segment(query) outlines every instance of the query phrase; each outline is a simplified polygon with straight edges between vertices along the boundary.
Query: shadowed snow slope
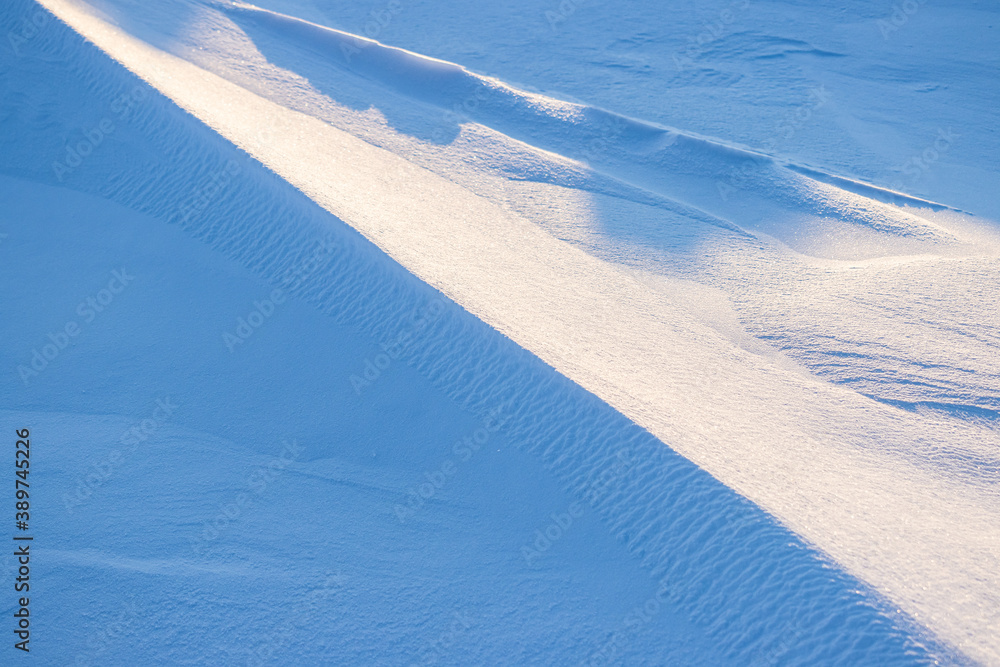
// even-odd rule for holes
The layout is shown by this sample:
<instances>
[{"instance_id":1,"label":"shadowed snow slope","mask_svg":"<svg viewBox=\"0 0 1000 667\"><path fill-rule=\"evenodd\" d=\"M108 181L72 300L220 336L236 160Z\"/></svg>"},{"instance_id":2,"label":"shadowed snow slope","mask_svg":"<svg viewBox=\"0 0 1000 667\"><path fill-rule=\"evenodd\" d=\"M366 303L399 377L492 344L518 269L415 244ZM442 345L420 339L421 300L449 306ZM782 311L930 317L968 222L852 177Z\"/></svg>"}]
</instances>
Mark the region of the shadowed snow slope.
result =
<instances>
[{"instance_id":1,"label":"shadowed snow slope","mask_svg":"<svg viewBox=\"0 0 1000 667\"><path fill-rule=\"evenodd\" d=\"M756 664L902 664L998 660L998 546L995 309L961 303L962 284L995 274L998 243L988 226L940 205L893 206L870 197L877 189L694 135L519 91L461 68L243 5L93 3L43 2L92 43L52 20L3 71L3 281L29 283L37 292L3 293L4 324L4 424L30 423L49 451L39 496L50 499L39 576L68 599L41 601L39 611L60 660L78 651L95 663L260 661L341 662ZM36 376L17 371L126 260L136 280ZM91 466L101 469L122 432L148 418L164 395L178 403L173 414L97 483L86 482ZM95 649L67 618L98 597L102 620L121 614L128 639ZM947 294L950 322L927 322L933 283ZM33 14L36 5L19 1L4 10L9 23ZM939 342L923 348L913 332L931 332ZM911 292L872 302L900 285Z\"/></svg>"}]
</instances>

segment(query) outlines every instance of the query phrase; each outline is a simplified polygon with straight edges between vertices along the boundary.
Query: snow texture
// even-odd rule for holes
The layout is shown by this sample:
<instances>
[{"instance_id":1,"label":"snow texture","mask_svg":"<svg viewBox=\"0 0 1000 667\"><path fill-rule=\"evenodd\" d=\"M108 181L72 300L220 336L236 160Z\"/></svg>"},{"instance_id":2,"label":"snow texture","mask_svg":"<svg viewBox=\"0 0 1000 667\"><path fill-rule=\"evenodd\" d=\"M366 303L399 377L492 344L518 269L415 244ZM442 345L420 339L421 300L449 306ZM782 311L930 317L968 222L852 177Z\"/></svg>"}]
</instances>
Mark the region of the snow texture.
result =
<instances>
[{"instance_id":1,"label":"snow texture","mask_svg":"<svg viewBox=\"0 0 1000 667\"><path fill-rule=\"evenodd\" d=\"M997 113L995 9L974 3L902 13L857 2L836 9L742 2L650 9L641 3L506 3L488 7L433 3L242 2L13 0L0 13L11 38L0 65L0 340L0 417L5 429L32 428L36 544L33 657L42 664L1000 664L999 356Z\"/></svg>"}]
</instances>

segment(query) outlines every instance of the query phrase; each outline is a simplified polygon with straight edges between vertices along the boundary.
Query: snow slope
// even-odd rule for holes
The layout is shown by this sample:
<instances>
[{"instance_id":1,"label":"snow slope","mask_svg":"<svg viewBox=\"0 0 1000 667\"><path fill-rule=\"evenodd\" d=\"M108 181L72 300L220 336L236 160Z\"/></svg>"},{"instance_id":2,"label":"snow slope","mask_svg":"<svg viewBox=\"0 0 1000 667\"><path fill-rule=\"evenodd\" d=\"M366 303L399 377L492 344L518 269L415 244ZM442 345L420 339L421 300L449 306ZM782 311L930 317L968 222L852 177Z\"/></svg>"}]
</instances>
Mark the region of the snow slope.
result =
<instances>
[{"instance_id":1,"label":"snow slope","mask_svg":"<svg viewBox=\"0 0 1000 667\"><path fill-rule=\"evenodd\" d=\"M831 172L937 200L996 219L1000 214L995 194L1000 185L996 167L1000 94L991 77L1000 63L995 5L985 0L904 3L852 0L836 3L804 3L793 0L685 0L658 4L653 11L644 0L624 0L616 3L513 0L470 10L465 4L438 0L412 0L398 3L351 3L334 0L261 0L260 6L454 63L547 96L586 102L624 115L736 142ZM942 152L928 154L942 131L954 137ZM389 21L371 23L390 4L398 8Z\"/></svg>"},{"instance_id":2,"label":"snow slope","mask_svg":"<svg viewBox=\"0 0 1000 667\"><path fill-rule=\"evenodd\" d=\"M42 462L52 508L107 456L107 441L153 411L157 397L179 395L177 417L156 432L155 448L137 449L128 479L115 475L88 500L101 526L83 531L75 507L40 520L51 532L46 586L75 596L39 612L67 658L90 639L61 620L95 596L130 619L131 637L87 660L219 662L255 656L280 664L284 650L306 662L470 662L826 663L964 661L910 621L910 617L973 660L997 662L997 569L995 307L997 240L991 227L938 204L887 205L888 192L722 141L531 93L457 67L242 5L158 4L141 13L124 3L100 5L120 29L74 3L44 3L166 98L53 20L3 73L5 229L5 283L37 285L38 292L7 292L3 310L32 316L5 319L9 369L21 366L86 296L53 298L129 259L151 290L100 320L39 378L6 377L6 422L34 421L42 440L82 443ZM287 290L290 304L230 352L224 339L275 287ZM495 409L508 416L479 457L463 461L451 444L486 428ZM586 506L578 523L535 555L532 544L575 500ZM104 120L114 126L79 166L53 166ZM255 504L212 537L211 520L242 491ZM415 510L407 493L438 477L448 460L455 476ZM258 501L253 474L271 462L281 474ZM305 443L302 457L282 464L283 437ZM920 316L946 297L951 323ZM747 497L810 542L809 546L737 494ZM7 15L31 18L33 5L19 2ZM345 44L360 50L343 63Z\"/></svg>"}]
</instances>

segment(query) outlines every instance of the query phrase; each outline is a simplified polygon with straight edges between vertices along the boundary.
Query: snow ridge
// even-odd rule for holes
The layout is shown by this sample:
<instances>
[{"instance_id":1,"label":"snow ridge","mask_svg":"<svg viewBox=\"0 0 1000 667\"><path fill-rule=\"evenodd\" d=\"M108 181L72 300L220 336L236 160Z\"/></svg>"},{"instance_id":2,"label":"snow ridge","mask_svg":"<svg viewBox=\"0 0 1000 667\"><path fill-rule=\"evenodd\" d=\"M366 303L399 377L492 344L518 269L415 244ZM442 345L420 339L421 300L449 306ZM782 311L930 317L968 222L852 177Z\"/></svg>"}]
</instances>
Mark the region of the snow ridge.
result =
<instances>
[{"instance_id":1,"label":"snow ridge","mask_svg":"<svg viewBox=\"0 0 1000 667\"><path fill-rule=\"evenodd\" d=\"M445 304L442 312L403 353L401 358L472 413L484 417L498 405L511 412L504 433L518 447L538 457L572 495L592 505L609 529L648 570L653 587L666 586L665 601L685 612L734 665L779 658L794 663L855 664L868 660L884 664L931 664L935 659L960 660L897 612L892 612L876 593L835 566L776 521L608 406L384 256L372 243L240 151L61 25L37 43L46 57L27 66L25 75L7 83L31 98L32 117L12 116L6 96L3 105L13 131L4 134L4 155L37 156L18 166L38 181L60 185L34 141L39 125L51 133L50 149L73 130L61 120L67 108L94 119L107 112L94 100L111 100L141 87L145 101L116 129L118 142L90 156L86 176L70 174L62 185L105 198L179 227L277 286L322 243L334 246L305 280L289 288L293 296L388 345L412 329L413 313L437 301ZM65 84L57 93L29 85L43 76L61 76ZM595 637L595 654L619 637Z\"/></svg>"},{"instance_id":2,"label":"snow ridge","mask_svg":"<svg viewBox=\"0 0 1000 667\"><path fill-rule=\"evenodd\" d=\"M714 139L630 118L605 110L518 90L497 79L478 75L456 65L241 2L220 5L240 25L255 24L281 37L284 41L313 51L331 65L349 71L398 94L439 108L485 126L537 148L587 163L591 168L745 227L767 231L794 246L790 230L767 227L767 218L787 216L788 212L815 216L823 225L838 228L845 224L894 236L938 244L956 241L950 233L934 223L888 203L944 210L949 207L870 185L858 183ZM764 212L750 216L730 204L728 193L735 189L766 194Z\"/></svg>"}]
</instances>

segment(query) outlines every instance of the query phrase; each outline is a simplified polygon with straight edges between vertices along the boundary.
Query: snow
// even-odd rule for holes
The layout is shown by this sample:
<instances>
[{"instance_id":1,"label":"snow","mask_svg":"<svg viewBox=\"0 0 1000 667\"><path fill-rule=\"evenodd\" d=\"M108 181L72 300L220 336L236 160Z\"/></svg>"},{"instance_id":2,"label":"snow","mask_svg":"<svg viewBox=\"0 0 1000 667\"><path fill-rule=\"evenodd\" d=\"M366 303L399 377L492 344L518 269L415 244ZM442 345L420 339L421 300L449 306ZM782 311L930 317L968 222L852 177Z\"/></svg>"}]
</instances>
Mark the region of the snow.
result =
<instances>
[{"instance_id":1,"label":"snow","mask_svg":"<svg viewBox=\"0 0 1000 667\"><path fill-rule=\"evenodd\" d=\"M985 68L998 60L989 10L972 3L949 11L924 3L884 39L883 13L743 2L653 11L564 2L546 13L533 4L458 10L446 3L391 3L372 8L301 2L229 3L44 0L53 14L3 67L0 252L3 256L4 424L31 427L37 446L37 658L78 664L209 663L899 664L1000 662L997 309L996 88ZM17 370L72 320L82 331L35 376ZM91 322L76 307L107 284L113 270L136 276ZM695 48L683 40L717 12L722 32ZM921 155L918 182L900 184L890 166ZM650 85L680 52L683 85ZM38 15L26 0L3 10L9 26ZM915 56L908 46L936 26L947 34ZM138 444L125 435L145 419L155 426ZM67 147L91 147L78 162ZM933 83L912 88L916 70Z\"/></svg>"}]
</instances>

